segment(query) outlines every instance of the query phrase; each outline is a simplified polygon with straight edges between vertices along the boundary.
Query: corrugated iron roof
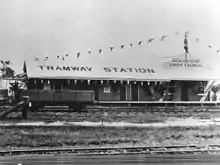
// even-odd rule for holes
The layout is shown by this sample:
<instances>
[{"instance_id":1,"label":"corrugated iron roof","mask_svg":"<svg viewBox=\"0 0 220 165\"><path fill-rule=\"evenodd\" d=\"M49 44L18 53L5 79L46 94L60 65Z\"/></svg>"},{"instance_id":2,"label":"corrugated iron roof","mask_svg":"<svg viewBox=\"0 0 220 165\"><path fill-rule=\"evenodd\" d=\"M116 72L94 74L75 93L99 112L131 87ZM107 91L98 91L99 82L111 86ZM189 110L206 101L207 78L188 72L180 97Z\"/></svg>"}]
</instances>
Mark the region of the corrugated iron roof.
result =
<instances>
[{"instance_id":1,"label":"corrugated iron roof","mask_svg":"<svg viewBox=\"0 0 220 165\"><path fill-rule=\"evenodd\" d=\"M174 41L170 38L166 38L164 42L153 42L147 45L129 47L125 49L116 48L112 51L106 50L101 53L83 54L78 58L74 55L69 54L64 60L57 59L55 54L53 58L49 57L46 61L42 60L37 60L27 61L27 74L29 78L56 79L79 79L102 80L129 80L144 81L167 80L220 80L219 66L220 56L213 51L206 47L202 47L201 44L194 42L195 43L190 42L189 47L189 53L187 56L187 60L185 60L183 41L183 36L180 36ZM159 45L157 50L152 49L151 45L155 44ZM173 42L175 42L175 47L171 46Z\"/></svg>"}]
</instances>

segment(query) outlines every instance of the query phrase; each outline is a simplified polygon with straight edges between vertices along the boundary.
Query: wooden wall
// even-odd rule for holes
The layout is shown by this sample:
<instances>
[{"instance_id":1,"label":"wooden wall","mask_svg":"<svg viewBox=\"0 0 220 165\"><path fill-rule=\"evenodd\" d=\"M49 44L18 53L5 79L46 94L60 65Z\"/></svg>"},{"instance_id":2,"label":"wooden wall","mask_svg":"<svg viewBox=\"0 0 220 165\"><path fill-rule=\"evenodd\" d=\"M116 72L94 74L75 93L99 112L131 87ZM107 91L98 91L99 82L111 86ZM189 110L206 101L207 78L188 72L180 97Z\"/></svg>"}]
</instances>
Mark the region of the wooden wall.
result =
<instances>
[{"instance_id":1,"label":"wooden wall","mask_svg":"<svg viewBox=\"0 0 220 165\"><path fill-rule=\"evenodd\" d=\"M93 81L89 85L87 81L80 81L74 82L74 80L60 80L59 83L62 82L62 87L60 90L70 91L78 90L83 91L90 90L94 91L95 95L95 99L98 101L156 101L199 101L201 96L198 96L198 89L199 87L195 85L192 81L173 81L170 83L169 90L166 85L166 95L163 95L165 89L160 89L160 83L141 84L140 82L135 82L137 83L131 82L130 83L124 82L121 84L118 80L115 84L111 81L107 83L110 85L110 91L104 91L107 82ZM40 94L42 99L55 100L60 98L51 98L50 91L55 90L54 86L58 81L53 80L48 83L48 80L40 81L42 80L30 80L29 85L30 89L44 90ZM68 95L73 95L67 92L62 98L66 98L66 100L71 100ZM30 91L31 97L35 98ZM172 86L173 90L170 90Z\"/></svg>"}]
</instances>

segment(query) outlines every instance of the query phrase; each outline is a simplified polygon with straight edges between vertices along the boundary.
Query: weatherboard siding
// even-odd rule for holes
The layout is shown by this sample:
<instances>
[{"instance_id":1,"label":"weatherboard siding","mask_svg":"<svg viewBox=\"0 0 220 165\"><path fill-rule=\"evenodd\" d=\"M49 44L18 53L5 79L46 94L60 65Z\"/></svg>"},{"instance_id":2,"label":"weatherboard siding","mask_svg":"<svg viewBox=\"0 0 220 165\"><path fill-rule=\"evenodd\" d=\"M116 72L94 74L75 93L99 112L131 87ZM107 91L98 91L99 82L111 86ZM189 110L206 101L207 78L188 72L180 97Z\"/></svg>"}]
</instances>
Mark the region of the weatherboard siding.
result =
<instances>
[{"instance_id":1,"label":"weatherboard siding","mask_svg":"<svg viewBox=\"0 0 220 165\"><path fill-rule=\"evenodd\" d=\"M199 101L201 98L198 94L197 90L198 92L198 87L196 87L197 91L195 91L195 86L193 90L193 88L189 88L188 93L189 101Z\"/></svg>"},{"instance_id":2,"label":"weatherboard siding","mask_svg":"<svg viewBox=\"0 0 220 165\"><path fill-rule=\"evenodd\" d=\"M99 87L98 94L98 100L103 101L120 101L120 91L119 87L115 88L113 88L112 85L109 93L106 93L104 92L102 86L100 89Z\"/></svg>"},{"instance_id":3,"label":"weatherboard siding","mask_svg":"<svg viewBox=\"0 0 220 165\"><path fill-rule=\"evenodd\" d=\"M182 84L179 82L174 82L175 89L174 87L175 91L173 92L175 93L172 101L181 101L182 99L181 94L182 96L182 91L181 87L182 89Z\"/></svg>"},{"instance_id":4,"label":"weatherboard siding","mask_svg":"<svg viewBox=\"0 0 220 165\"><path fill-rule=\"evenodd\" d=\"M140 85L138 86L139 88L139 101L152 101L153 100L152 96L146 88L146 87Z\"/></svg>"},{"instance_id":5,"label":"weatherboard siding","mask_svg":"<svg viewBox=\"0 0 220 165\"><path fill-rule=\"evenodd\" d=\"M131 85L129 84L130 85L126 85L126 99L127 101L131 101L132 100L131 91Z\"/></svg>"}]
</instances>

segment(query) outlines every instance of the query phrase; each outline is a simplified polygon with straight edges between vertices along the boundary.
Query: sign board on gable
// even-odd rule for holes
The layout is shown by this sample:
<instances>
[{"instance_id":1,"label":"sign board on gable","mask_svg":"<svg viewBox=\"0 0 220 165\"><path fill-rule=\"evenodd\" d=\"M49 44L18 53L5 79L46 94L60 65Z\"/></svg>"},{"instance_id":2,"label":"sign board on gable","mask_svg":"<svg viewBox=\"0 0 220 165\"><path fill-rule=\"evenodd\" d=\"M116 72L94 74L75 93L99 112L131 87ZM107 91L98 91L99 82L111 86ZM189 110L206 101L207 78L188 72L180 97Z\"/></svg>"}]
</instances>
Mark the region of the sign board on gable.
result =
<instances>
[{"instance_id":1,"label":"sign board on gable","mask_svg":"<svg viewBox=\"0 0 220 165\"><path fill-rule=\"evenodd\" d=\"M189 59L191 60L187 59L183 59L176 57L178 58L171 58L171 60L165 63L168 64L165 66L172 68L178 68L176 67L185 68L195 68L202 67L202 63L201 63L200 59Z\"/></svg>"},{"instance_id":2,"label":"sign board on gable","mask_svg":"<svg viewBox=\"0 0 220 165\"><path fill-rule=\"evenodd\" d=\"M107 60L104 64L101 60L94 59L97 61L89 61L77 60L71 61L69 60L65 62L61 62L57 60L51 60L43 63L39 63L32 61L27 61L27 74L29 78L55 79L59 78L62 79L87 79L94 80L92 79L101 80L135 80L139 81L158 80L168 80L168 78L159 71L156 66L152 65L147 62L139 65L125 59L122 64L115 60L115 63L109 62L109 64Z\"/></svg>"},{"instance_id":3,"label":"sign board on gable","mask_svg":"<svg viewBox=\"0 0 220 165\"><path fill-rule=\"evenodd\" d=\"M204 80L215 80L220 79L220 74L218 74L218 67L215 60L211 59L208 60L206 59L195 57L192 55L185 56L185 54L184 54L181 56L171 57L167 59L163 59L163 65L164 73L165 73L173 80L193 80L197 81Z\"/></svg>"}]
</instances>

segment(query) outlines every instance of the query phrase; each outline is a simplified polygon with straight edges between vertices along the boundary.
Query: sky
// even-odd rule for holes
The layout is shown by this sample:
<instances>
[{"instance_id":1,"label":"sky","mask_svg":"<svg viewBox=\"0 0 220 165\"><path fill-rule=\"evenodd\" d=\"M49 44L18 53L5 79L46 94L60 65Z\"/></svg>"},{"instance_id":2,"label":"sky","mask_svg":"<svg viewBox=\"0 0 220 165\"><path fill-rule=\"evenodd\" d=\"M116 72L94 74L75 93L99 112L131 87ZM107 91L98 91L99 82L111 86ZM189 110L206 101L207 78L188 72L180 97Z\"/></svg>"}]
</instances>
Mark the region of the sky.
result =
<instances>
[{"instance_id":1,"label":"sky","mask_svg":"<svg viewBox=\"0 0 220 165\"><path fill-rule=\"evenodd\" d=\"M32 59L35 57L45 58L46 56L50 58L67 54L75 57L77 52L81 52L85 59L88 55L88 51L90 48L93 54L97 54L99 48L103 49L103 54L102 58L108 59L109 53L105 53L109 46L114 46L116 55L121 56L117 52L121 44L129 45L130 43L134 43L134 48L139 40L147 41L151 37L159 38L163 35L167 35L171 38L170 42L157 52L159 56L180 52L178 43L174 39L176 30L183 37L184 31L190 31L191 43L198 37L201 42L200 46L202 51L198 52L199 56L211 58L207 56L208 51L206 45L210 44L214 47L211 53L215 54L216 49L220 48L220 0L0 0L0 60L11 60L13 65L17 73L21 72L24 60ZM135 51L126 51L129 57L135 56ZM158 44L151 45L151 50L158 50ZM178 47L178 51L169 52ZM200 49L196 45L195 49ZM182 38L180 43L183 44Z\"/></svg>"}]
</instances>

